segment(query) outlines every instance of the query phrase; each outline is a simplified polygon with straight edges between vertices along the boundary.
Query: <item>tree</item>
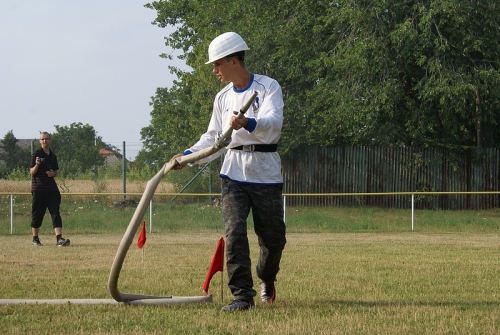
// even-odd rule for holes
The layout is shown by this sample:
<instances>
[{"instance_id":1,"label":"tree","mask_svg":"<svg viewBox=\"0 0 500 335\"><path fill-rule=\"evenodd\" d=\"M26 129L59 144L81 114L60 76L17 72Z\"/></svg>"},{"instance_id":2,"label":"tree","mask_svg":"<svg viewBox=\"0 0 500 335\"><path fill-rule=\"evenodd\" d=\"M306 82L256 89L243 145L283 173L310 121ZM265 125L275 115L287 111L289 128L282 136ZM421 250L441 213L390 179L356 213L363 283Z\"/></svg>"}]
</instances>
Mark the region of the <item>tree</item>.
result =
<instances>
[{"instance_id":1,"label":"tree","mask_svg":"<svg viewBox=\"0 0 500 335\"><path fill-rule=\"evenodd\" d=\"M153 2L145 6L158 11L158 16L154 23L161 27L169 25L178 25L178 30L166 38L166 45L176 49L181 49L185 52L182 57L193 70L189 72L170 67L171 72L176 74L178 78L170 89L164 88L158 88L152 100L151 125L142 129L141 136L145 148L138 155L136 161L137 165L157 163L161 164L169 159L173 154L181 152L194 142L205 131L209 121L212 109L214 96L225 84L221 84L211 72L211 65L206 65L208 45L212 39L220 33L228 30L230 22L241 19L240 11L252 11L255 15L252 21L263 20L259 15L259 5L252 2L244 4L228 1L217 2L212 0L204 1L192 1L188 2L175 0L166 2ZM239 31L249 43L258 33L246 36L244 32ZM213 9L223 6L227 9L224 13L219 13ZM264 43L256 44L251 48L258 50ZM262 6L271 8L271 4L278 1L271 1ZM171 58L171 55L161 55L166 58ZM254 60L249 59L249 65ZM263 64L263 60L258 63Z\"/></svg>"},{"instance_id":2,"label":"tree","mask_svg":"<svg viewBox=\"0 0 500 335\"><path fill-rule=\"evenodd\" d=\"M500 4L495 1L465 1L450 0L446 1L429 1L413 5L406 18L397 25L391 36L391 41L404 56L405 63L399 66L409 65L413 68L412 89L415 94L416 109L408 123L413 125L415 139L434 145L454 147L487 146L500 145L498 135L500 117L498 111L500 92L498 84L500 80L500 47L498 43L500 16Z\"/></svg>"},{"instance_id":3,"label":"tree","mask_svg":"<svg viewBox=\"0 0 500 335\"><path fill-rule=\"evenodd\" d=\"M26 149L22 148L17 144L18 140L15 136L12 129L7 132L2 141L2 147L4 152L0 154L0 161L3 161L3 167L0 171L0 178L6 178L10 173L16 169L23 170L27 170L30 166L30 155L31 157L30 149Z\"/></svg>"},{"instance_id":4,"label":"tree","mask_svg":"<svg viewBox=\"0 0 500 335\"><path fill-rule=\"evenodd\" d=\"M208 44L217 35L226 31L236 31L244 37L251 49L247 54L249 71L266 74L278 80L282 86L285 100L284 126L280 148L281 154L299 145L362 145L446 147L456 149L478 146L500 146L500 104L500 46L498 42L500 22L500 4L493 0L429 0L420 2L395 0L343 0L332 2L293 0L250 2L202 0L153 1L145 6L158 12L155 22L159 27L174 26L178 29L166 39L166 45L184 52L182 57L193 70L185 72L170 68L179 77L171 89L158 89L152 103L152 123L141 132L145 143L145 152L152 153L151 162L162 151L164 160L193 143L205 129L210 115L213 98L220 86L206 62ZM224 8L223 13L215 8Z\"/></svg>"},{"instance_id":5,"label":"tree","mask_svg":"<svg viewBox=\"0 0 500 335\"><path fill-rule=\"evenodd\" d=\"M63 176L73 175L95 169L104 164L104 157L99 154L99 149L107 146L97 134L94 128L87 124L77 123L73 123L69 126L63 126L55 125L56 132L52 133L52 143L51 147L57 155L59 163L60 170Z\"/></svg>"},{"instance_id":6,"label":"tree","mask_svg":"<svg viewBox=\"0 0 500 335\"><path fill-rule=\"evenodd\" d=\"M301 70L317 82L307 90L309 103L304 114L309 125L306 139L308 144L327 145L441 146L457 149L470 146L499 145L498 128L499 65L499 46L497 41L500 12L498 3L493 1L470 1L440 0L419 2L418 1L341 1L325 5L316 17L314 26L304 27L303 23L289 31L293 21L289 20L279 40L286 42L286 35L298 36L297 41L306 41L297 51L305 61ZM302 22L309 22L307 13L313 10L304 6L296 10ZM280 47L283 58L294 50ZM315 50L309 57L302 50Z\"/></svg>"}]
</instances>

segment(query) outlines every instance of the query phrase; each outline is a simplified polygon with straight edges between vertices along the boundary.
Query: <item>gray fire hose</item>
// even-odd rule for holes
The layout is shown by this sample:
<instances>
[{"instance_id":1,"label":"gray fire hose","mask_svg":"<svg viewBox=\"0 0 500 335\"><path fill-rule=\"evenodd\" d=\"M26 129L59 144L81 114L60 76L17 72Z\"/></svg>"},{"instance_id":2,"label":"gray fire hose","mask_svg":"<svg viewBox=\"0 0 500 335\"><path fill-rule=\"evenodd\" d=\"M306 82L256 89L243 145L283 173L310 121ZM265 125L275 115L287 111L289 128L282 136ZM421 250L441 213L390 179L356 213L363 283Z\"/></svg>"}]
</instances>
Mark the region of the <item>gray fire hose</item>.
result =
<instances>
[{"instance_id":1,"label":"gray fire hose","mask_svg":"<svg viewBox=\"0 0 500 335\"><path fill-rule=\"evenodd\" d=\"M155 299L158 303L207 302L212 302L211 296L189 297L155 296L120 292L117 287L119 275L126 255L132 243L135 234L142 220L157 187L164 176L177 165L184 165L198 161L215 153L225 147L230 143L233 130L231 127L219 134L213 146L194 153L176 158L173 162L166 163L158 173L151 179L147 182L145 190L123 237L112 265L108 283L108 287L112 297L118 302L132 303L141 299L143 303L155 303L150 300ZM252 96L238 113L237 118L242 118L256 97L258 92L254 92Z\"/></svg>"}]
</instances>

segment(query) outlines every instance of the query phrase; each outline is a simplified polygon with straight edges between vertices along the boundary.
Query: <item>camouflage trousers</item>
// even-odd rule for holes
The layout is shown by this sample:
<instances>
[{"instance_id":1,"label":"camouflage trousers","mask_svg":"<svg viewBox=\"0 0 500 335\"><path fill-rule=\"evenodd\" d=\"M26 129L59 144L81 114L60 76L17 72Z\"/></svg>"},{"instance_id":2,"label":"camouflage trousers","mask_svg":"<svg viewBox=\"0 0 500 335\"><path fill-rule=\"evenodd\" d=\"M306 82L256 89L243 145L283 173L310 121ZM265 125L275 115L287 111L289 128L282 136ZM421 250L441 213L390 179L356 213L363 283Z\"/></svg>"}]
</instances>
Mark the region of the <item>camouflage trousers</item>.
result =
<instances>
[{"instance_id":1,"label":"camouflage trousers","mask_svg":"<svg viewBox=\"0 0 500 335\"><path fill-rule=\"evenodd\" d=\"M247 219L251 209L254 223L254 230L258 238L260 253L256 268L257 277L264 282L274 282L278 272L283 249L286 243L282 193L282 185L274 186L268 186L236 183L226 179L222 179L222 206L226 237L226 264L228 275L228 285L235 299L250 299L257 295L253 287L249 242L247 234Z\"/></svg>"}]
</instances>

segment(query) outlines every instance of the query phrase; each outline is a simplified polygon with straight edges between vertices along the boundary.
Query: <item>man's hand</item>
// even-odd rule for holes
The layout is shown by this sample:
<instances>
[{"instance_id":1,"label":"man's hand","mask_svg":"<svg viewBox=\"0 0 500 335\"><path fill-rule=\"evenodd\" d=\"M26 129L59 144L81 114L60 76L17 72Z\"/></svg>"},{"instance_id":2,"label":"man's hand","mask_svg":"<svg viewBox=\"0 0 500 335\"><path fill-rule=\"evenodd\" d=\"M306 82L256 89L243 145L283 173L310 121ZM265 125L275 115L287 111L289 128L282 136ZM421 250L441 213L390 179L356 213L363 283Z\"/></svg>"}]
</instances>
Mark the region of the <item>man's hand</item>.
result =
<instances>
[{"instance_id":1,"label":"man's hand","mask_svg":"<svg viewBox=\"0 0 500 335\"><path fill-rule=\"evenodd\" d=\"M233 115L234 114L231 118L229 125L232 129L237 130L241 128L244 128L248 123L248 119L244 116L241 118L239 119L235 116L237 116L239 112L235 111L233 111Z\"/></svg>"},{"instance_id":2,"label":"man's hand","mask_svg":"<svg viewBox=\"0 0 500 335\"><path fill-rule=\"evenodd\" d=\"M56 172L51 169L47 171L46 170L47 176L52 178L56 176L57 174Z\"/></svg>"},{"instance_id":3,"label":"man's hand","mask_svg":"<svg viewBox=\"0 0 500 335\"><path fill-rule=\"evenodd\" d=\"M174 167L172 168L175 170L180 170L184 168L185 166L186 165L181 165L175 160L176 158L184 156L183 154L176 154L170 159L170 163L175 163Z\"/></svg>"}]
</instances>

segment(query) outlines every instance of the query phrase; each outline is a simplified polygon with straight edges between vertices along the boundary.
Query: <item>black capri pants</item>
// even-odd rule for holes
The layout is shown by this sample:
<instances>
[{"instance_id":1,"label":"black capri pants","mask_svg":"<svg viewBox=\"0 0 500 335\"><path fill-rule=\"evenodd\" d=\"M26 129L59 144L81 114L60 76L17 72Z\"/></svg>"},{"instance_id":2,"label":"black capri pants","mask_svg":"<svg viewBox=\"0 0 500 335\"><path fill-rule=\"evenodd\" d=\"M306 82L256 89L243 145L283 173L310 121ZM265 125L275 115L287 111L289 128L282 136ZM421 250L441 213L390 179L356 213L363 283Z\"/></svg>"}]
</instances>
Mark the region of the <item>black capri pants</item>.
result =
<instances>
[{"instance_id":1,"label":"black capri pants","mask_svg":"<svg viewBox=\"0 0 500 335\"><path fill-rule=\"evenodd\" d=\"M32 215L31 228L37 228L41 227L43 219L47 209L48 209L52 219L52 224L53 228L62 228L62 220L60 214L60 210L61 196L59 190L54 191L32 192Z\"/></svg>"}]
</instances>

